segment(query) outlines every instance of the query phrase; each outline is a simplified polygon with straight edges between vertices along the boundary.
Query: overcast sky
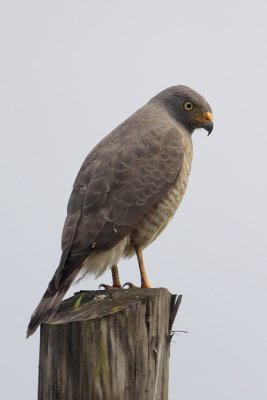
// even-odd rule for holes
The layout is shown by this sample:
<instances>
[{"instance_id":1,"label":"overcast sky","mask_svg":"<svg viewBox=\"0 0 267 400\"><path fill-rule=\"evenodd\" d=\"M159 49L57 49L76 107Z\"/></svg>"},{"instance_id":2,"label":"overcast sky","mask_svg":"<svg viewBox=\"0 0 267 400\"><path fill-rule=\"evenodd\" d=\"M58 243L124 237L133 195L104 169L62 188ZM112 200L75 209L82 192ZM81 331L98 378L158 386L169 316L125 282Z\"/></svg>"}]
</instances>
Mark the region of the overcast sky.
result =
<instances>
[{"instance_id":1,"label":"overcast sky","mask_svg":"<svg viewBox=\"0 0 267 400\"><path fill-rule=\"evenodd\" d=\"M266 254L267 222L266 154L267 138L266 121L267 109L266 96L267 46L266 1L154 1L131 1L10 0L0 2L0 50L1 214L1 316L0 399L35 399L37 388L39 332L26 341L25 334L30 315L40 299L58 263L60 255L60 237L72 184L81 163L89 151L99 140L159 91L171 85L186 84L201 93L211 105L214 112L214 132L207 138L205 131L198 131L193 135L194 149L193 166L186 195L173 221L164 232L144 253L148 274L152 285L168 288L172 293L183 294L183 302L173 328L189 331L177 337L171 349L170 370L170 399L246 400L267 398L267 258ZM122 281L139 282L137 263L134 259L120 263ZM111 282L108 272L97 281L87 280L69 290L68 295L79 289L94 289L102 282Z\"/></svg>"}]
</instances>

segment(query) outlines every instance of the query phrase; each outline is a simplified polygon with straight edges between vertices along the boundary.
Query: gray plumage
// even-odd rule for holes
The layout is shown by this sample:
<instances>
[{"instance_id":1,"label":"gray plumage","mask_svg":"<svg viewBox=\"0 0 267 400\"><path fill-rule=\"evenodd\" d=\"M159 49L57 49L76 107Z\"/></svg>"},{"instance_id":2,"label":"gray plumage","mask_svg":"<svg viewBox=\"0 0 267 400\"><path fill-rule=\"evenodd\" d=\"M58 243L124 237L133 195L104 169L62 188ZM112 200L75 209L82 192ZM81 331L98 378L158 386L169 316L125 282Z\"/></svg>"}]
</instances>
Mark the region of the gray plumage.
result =
<instances>
[{"instance_id":1,"label":"gray plumage","mask_svg":"<svg viewBox=\"0 0 267 400\"><path fill-rule=\"evenodd\" d=\"M44 295L32 316L26 336L31 335L41 323L53 317L64 295L79 273L99 276L109 267L117 263L122 256L129 257L133 254L136 246L144 248L154 240L171 219L183 196L190 171L192 155L192 146L191 135L194 129L203 127L210 132L212 128L210 107L203 97L188 87L176 86L165 90L157 95L102 140L87 156L75 180L69 202L62 237L62 256L58 267ZM190 104L194 107L190 111L185 108Z\"/></svg>"}]
</instances>

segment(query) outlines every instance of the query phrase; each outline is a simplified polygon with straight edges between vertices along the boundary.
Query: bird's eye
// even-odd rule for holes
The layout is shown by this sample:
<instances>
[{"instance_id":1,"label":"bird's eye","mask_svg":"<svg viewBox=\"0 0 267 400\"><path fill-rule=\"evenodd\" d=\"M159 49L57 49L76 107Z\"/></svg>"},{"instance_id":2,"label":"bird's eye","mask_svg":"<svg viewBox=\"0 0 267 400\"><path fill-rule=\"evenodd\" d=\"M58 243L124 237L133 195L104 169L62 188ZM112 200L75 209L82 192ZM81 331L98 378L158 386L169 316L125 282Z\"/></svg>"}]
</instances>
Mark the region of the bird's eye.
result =
<instances>
[{"instance_id":1,"label":"bird's eye","mask_svg":"<svg viewBox=\"0 0 267 400\"><path fill-rule=\"evenodd\" d=\"M188 101L185 101L183 104L183 106L186 111L190 111L192 110L194 106L192 102Z\"/></svg>"}]
</instances>

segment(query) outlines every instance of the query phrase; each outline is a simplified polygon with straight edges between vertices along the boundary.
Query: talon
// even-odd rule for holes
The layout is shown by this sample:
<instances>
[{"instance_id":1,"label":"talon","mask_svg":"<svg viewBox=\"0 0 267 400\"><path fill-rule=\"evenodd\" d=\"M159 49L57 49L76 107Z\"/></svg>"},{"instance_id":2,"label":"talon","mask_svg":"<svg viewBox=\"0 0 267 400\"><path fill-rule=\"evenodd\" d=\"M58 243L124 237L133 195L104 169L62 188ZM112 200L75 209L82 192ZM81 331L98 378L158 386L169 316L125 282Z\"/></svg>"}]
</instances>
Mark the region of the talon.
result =
<instances>
[{"instance_id":1,"label":"talon","mask_svg":"<svg viewBox=\"0 0 267 400\"><path fill-rule=\"evenodd\" d=\"M104 290L108 290L117 289L123 288L120 286L114 286L113 284L113 286L102 283L102 284L99 285L99 290L101 290L101 288L104 288Z\"/></svg>"},{"instance_id":2,"label":"talon","mask_svg":"<svg viewBox=\"0 0 267 400\"><path fill-rule=\"evenodd\" d=\"M98 288L100 291L102 287L103 288L105 289L103 290L108 290L108 286L110 286L103 283L99 285Z\"/></svg>"},{"instance_id":3,"label":"talon","mask_svg":"<svg viewBox=\"0 0 267 400\"><path fill-rule=\"evenodd\" d=\"M129 286L129 288L137 288L139 287L130 282L126 282L122 287L123 289L125 286Z\"/></svg>"}]
</instances>

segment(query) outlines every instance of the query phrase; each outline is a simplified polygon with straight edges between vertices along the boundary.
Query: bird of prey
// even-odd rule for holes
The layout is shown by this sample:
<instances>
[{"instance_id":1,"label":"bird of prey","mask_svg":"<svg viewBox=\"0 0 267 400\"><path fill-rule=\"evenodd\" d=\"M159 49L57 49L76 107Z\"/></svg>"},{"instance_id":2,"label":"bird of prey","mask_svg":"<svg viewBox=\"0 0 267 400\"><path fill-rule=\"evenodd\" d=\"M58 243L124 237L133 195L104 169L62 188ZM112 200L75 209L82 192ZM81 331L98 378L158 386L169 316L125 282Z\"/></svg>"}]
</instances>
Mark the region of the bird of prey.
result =
<instances>
[{"instance_id":1,"label":"bird of prey","mask_svg":"<svg viewBox=\"0 0 267 400\"><path fill-rule=\"evenodd\" d=\"M159 93L146 104L127 119L108 135L89 153L78 172L68 204L67 213L62 235L62 253L59 265L52 278L44 295L32 316L28 327L27 336L31 335L43 321L48 321L55 314L64 295L78 275L82 277L88 274L99 276L109 267L112 269L113 287L121 287L117 266L118 261L123 257L130 257L135 253L138 261L141 277L141 288L150 288L145 270L142 252L162 231L172 218L185 192L190 171L192 158L192 132L198 128L203 128L210 134L213 128L211 107L202 96L189 87L178 85L166 89Z\"/></svg>"}]
</instances>

